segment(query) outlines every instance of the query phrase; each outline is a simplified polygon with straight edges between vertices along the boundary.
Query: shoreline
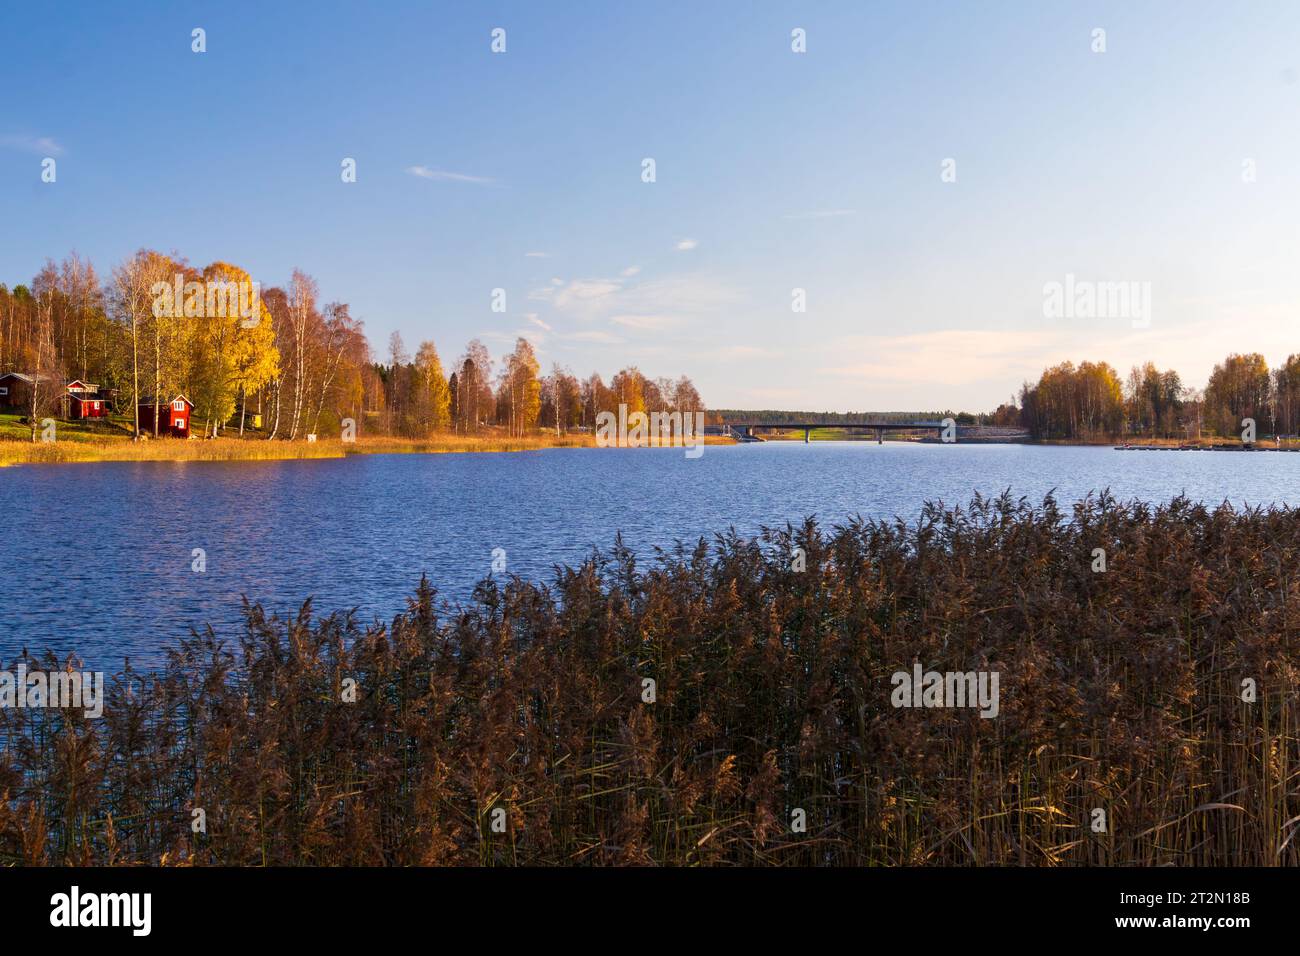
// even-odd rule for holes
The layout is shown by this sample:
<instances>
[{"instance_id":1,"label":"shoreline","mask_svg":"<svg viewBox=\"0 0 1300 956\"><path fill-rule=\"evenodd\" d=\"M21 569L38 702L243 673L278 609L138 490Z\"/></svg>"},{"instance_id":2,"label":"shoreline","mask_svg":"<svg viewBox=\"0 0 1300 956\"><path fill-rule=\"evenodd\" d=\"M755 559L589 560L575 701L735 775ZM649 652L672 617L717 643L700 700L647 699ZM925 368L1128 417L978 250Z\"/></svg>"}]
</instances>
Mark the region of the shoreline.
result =
<instances>
[{"instance_id":1,"label":"shoreline","mask_svg":"<svg viewBox=\"0 0 1300 956\"><path fill-rule=\"evenodd\" d=\"M68 464L110 462L267 461L339 459L354 455L411 453L420 454L483 452L517 452L559 447L585 447L591 444L589 436L533 436L515 438L485 435L481 436L449 436L432 439L368 438L346 443L338 439L293 442L243 438L191 439L157 439L136 443L128 439L58 441L49 443L13 441L0 442L0 467L37 464Z\"/></svg>"},{"instance_id":2,"label":"shoreline","mask_svg":"<svg viewBox=\"0 0 1300 956\"><path fill-rule=\"evenodd\" d=\"M134 443L127 437L98 438L82 437L47 443L0 438L0 468L23 465L119 462L200 461L272 461L338 459L355 455L404 454L508 453L563 448L598 448L591 433L556 435L542 433L518 438L485 433L473 436L443 435L420 439L393 437L362 438L351 443L332 438L315 442L269 441L261 438L155 439ZM1300 441L1284 441L1280 447L1267 439L1247 448L1227 438L1206 438L1191 442L1172 439L1146 439L1124 442L1120 439L999 441L988 439L958 440L958 444L1010 444L1049 447L1098 447L1119 450L1300 451ZM735 445L743 443L721 435L705 435L705 445ZM778 435L764 438L764 442L803 443L802 439ZM812 441L858 441L874 445L874 439L816 439ZM911 439L889 439L925 443L935 443Z\"/></svg>"},{"instance_id":3,"label":"shoreline","mask_svg":"<svg viewBox=\"0 0 1300 956\"><path fill-rule=\"evenodd\" d=\"M1271 435L1248 445L1243 444L1239 438L1231 436L1214 436L1193 440L1162 438L1024 439L975 436L956 439L955 444L976 445L1020 445L1046 447L1091 447L1133 450L1300 451L1300 439L1284 438L1279 446ZM778 433L764 436L755 443L804 443L803 436ZM940 444L934 437L885 438L887 443ZM876 443L876 438L820 438L813 436L811 443L822 441Z\"/></svg>"},{"instance_id":4,"label":"shoreline","mask_svg":"<svg viewBox=\"0 0 1300 956\"><path fill-rule=\"evenodd\" d=\"M181 439L155 439L136 443L127 438L66 440L47 443L0 439L0 468L24 465L97 463L104 462L272 461L338 459L356 455L403 454L510 453L558 448L597 448L592 434L549 435L545 434L511 438L492 434L470 436L442 435L425 439L383 437L358 439L355 443L332 439L310 442L271 441L253 438ZM734 444L733 440L705 435L704 444Z\"/></svg>"}]
</instances>

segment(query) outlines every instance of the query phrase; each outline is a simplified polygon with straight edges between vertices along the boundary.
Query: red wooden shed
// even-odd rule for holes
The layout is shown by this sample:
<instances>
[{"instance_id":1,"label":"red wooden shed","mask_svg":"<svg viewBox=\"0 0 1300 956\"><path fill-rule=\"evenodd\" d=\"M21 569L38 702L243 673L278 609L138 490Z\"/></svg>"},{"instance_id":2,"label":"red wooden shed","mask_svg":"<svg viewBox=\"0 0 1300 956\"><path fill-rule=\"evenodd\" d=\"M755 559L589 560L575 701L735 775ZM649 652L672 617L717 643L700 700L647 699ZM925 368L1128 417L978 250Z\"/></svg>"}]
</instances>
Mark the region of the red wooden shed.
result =
<instances>
[{"instance_id":1,"label":"red wooden shed","mask_svg":"<svg viewBox=\"0 0 1300 956\"><path fill-rule=\"evenodd\" d=\"M106 402L101 398L98 385L75 380L67 384L68 405L67 417L74 420L105 417L107 413Z\"/></svg>"},{"instance_id":2,"label":"red wooden shed","mask_svg":"<svg viewBox=\"0 0 1300 956\"><path fill-rule=\"evenodd\" d=\"M11 407L21 409L28 407L31 402L31 390L36 381L33 376L17 372L8 372L0 376L0 407ZM43 376L39 383L42 388L49 387L50 383Z\"/></svg>"},{"instance_id":3,"label":"red wooden shed","mask_svg":"<svg viewBox=\"0 0 1300 956\"><path fill-rule=\"evenodd\" d=\"M142 434L166 435L183 438L188 437L190 433L190 420L193 404L184 395L178 395L168 403L158 407L156 416L154 403L142 403L138 406L140 430Z\"/></svg>"}]
</instances>

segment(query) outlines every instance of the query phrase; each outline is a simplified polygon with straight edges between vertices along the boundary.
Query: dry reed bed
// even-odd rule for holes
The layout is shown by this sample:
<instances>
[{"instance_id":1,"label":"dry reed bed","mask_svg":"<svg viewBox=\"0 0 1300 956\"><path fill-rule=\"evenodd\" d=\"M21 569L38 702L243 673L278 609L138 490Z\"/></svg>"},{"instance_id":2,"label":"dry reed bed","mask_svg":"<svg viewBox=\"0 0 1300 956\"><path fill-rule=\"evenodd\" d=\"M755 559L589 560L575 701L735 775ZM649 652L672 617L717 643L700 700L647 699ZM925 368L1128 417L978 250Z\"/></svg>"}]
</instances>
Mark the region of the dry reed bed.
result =
<instances>
[{"instance_id":1,"label":"dry reed bed","mask_svg":"<svg viewBox=\"0 0 1300 956\"><path fill-rule=\"evenodd\" d=\"M32 864L278 864L1263 865L1300 863L1296 685L1300 511L1208 509L1180 500L1165 506L1121 505L1102 495L1063 513L1051 499L1038 507L1004 497L957 510L929 507L915 524L862 522L824 532L812 523L746 540L730 534L641 563L620 546L542 587L516 580L483 583L468 606L448 609L423 582L407 610L385 626L362 627L348 614L278 621L249 606L245 633L232 648L206 633L176 648L164 673L119 675L103 718L85 721L78 712L0 711L0 860ZM966 709L894 709L889 675L917 661L935 670L998 670L1002 697L995 720ZM1092 548L1105 547L1110 570L1092 572ZM1258 701L1242 702L1241 678L1257 680ZM644 677L657 681L657 701L641 702ZM791 832L793 809L806 811L807 833ZM192 832L192 809L206 810L206 833ZM1107 833L1092 832L1093 809L1106 810ZM790 550L805 549L807 570L791 570ZM356 703L343 703L347 678L358 682ZM493 832L494 809L504 810L505 833Z\"/></svg>"},{"instance_id":2,"label":"dry reed bed","mask_svg":"<svg viewBox=\"0 0 1300 956\"><path fill-rule=\"evenodd\" d=\"M505 452L535 450L554 447L581 447L593 444L589 435L558 436L542 434L513 438L488 434L464 436L446 434L424 439L368 438L346 443L336 439L307 442L268 441L262 438L162 439L134 442L127 438L100 440L80 438L56 442L0 441L0 467L8 465L119 461L252 461L337 458L355 454L436 453L467 452Z\"/></svg>"}]
</instances>

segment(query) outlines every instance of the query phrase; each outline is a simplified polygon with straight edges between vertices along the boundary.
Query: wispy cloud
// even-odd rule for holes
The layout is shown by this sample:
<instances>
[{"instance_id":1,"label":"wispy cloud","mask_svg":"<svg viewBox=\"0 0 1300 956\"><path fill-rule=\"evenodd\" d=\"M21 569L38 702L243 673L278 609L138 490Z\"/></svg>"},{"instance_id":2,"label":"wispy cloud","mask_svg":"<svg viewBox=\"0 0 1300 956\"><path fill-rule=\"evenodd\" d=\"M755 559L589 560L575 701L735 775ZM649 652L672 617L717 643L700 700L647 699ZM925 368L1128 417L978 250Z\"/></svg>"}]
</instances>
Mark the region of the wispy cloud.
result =
<instances>
[{"instance_id":1,"label":"wispy cloud","mask_svg":"<svg viewBox=\"0 0 1300 956\"><path fill-rule=\"evenodd\" d=\"M624 277L631 277L637 275L641 270L640 266L633 265L622 270L620 274Z\"/></svg>"},{"instance_id":2,"label":"wispy cloud","mask_svg":"<svg viewBox=\"0 0 1300 956\"><path fill-rule=\"evenodd\" d=\"M574 341L601 344L621 344L624 340L604 330L586 330L570 334L564 337Z\"/></svg>"},{"instance_id":3,"label":"wispy cloud","mask_svg":"<svg viewBox=\"0 0 1300 956\"><path fill-rule=\"evenodd\" d=\"M577 279L534 289L529 294L530 299L547 303L555 313L587 323L606 321L631 333L659 332L688 326L692 321L723 314L741 300L742 294L728 283L706 275L688 274L646 281L633 281L631 277L604 277Z\"/></svg>"},{"instance_id":4,"label":"wispy cloud","mask_svg":"<svg viewBox=\"0 0 1300 956\"><path fill-rule=\"evenodd\" d=\"M694 249L698 246L698 241L690 238L686 238L677 242L676 247L675 248L679 251L690 251Z\"/></svg>"},{"instance_id":5,"label":"wispy cloud","mask_svg":"<svg viewBox=\"0 0 1300 956\"><path fill-rule=\"evenodd\" d=\"M47 156L59 156L64 152L64 148L51 137L38 137L26 135L8 135L0 137L0 147L15 149Z\"/></svg>"},{"instance_id":6,"label":"wispy cloud","mask_svg":"<svg viewBox=\"0 0 1300 956\"><path fill-rule=\"evenodd\" d=\"M680 324L682 317L665 314L643 314L623 315L611 316L610 323L632 329L643 330L663 330Z\"/></svg>"},{"instance_id":7,"label":"wispy cloud","mask_svg":"<svg viewBox=\"0 0 1300 956\"><path fill-rule=\"evenodd\" d=\"M551 285L532 290L529 294L529 299L549 302L556 308L562 310L585 311L593 305L599 306L599 301L618 292L622 289L622 280L610 278L577 279L566 282L557 278L552 278Z\"/></svg>"},{"instance_id":8,"label":"wispy cloud","mask_svg":"<svg viewBox=\"0 0 1300 956\"><path fill-rule=\"evenodd\" d=\"M529 251L525 253L525 257L534 258L548 258L549 254L542 251Z\"/></svg>"},{"instance_id":9,"label":"wispy cloud","mask_svg":"<svg viewBox=\"0 0 1300 956\"><path fill-rule=\"evenodd\" d=\"M437 181L463 183L481 185L489 185L495 183L495 179L436 169L421 165L406 167L407 174L422 178Z\"/></svg>"},{"instance_id":10,"label":"wispy cloud","mask_svg":"<svg viewBox=\"0 0 1300 956\"><path fill-rule=\"evenodd\" d=\"M548 332L553 331L552 326L538 317L537 313L529 313L524 316L527 320L543 330Z\"/></svg>"}]
</instances>

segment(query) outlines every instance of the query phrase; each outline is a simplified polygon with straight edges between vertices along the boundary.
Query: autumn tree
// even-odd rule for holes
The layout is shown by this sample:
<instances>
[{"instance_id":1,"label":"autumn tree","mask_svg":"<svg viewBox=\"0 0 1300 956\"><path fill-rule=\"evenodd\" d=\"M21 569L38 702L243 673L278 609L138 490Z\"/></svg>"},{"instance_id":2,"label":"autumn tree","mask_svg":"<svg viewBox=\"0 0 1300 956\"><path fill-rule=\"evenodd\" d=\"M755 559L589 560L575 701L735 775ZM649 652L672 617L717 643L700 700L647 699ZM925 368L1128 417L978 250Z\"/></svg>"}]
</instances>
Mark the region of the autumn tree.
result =
<instances>
[{"instance_id":1,"label":"autumn tree","mask_svg":"<svg viewBox=\"0 0 1300 956\"><path fill-rule=\"evenodd\" d=\"M190 318L191 372L186 390L194 403L196 414L205 420L205 430L213 436L232 416L241 398L274 378L278 368L278 351L275 345L273 324L269 311L254 290L251 278L243 269L225 262L216 262L203 269L204 299L203 308ZM243 417L241 413L240 434L243 430Z\"/></svg>"},{"instance_id":2,"label":"autumn tree","mask_svg":"<svg viewBox=\"0 0 1300 956\"><path fill-rule=\"evenodd\" d=\"M610 410L616 403L611 392L605 385L599 373L594 373L582 382L582 395L583 409L581 423L587 429L594 429L597 416L601 411Z\"/></svg>"},{"instance_id":3,"label":"autumn tree","mask_svg":"<svg viewBox=\"0 0 1300 956\"><path fill-rule=\"evenodd\" d=\"M1177 372L1173 370L1161 371L1150 361L1141 366L1135 366L1130 370L1125 389L1125 413L1131 433L1148 432L1152 437L1176 435L1180 430L1184 388Z\"/></svg>"},{"instance_id":4,"label":"autumn tree","mask_svg":"<svg viewBox=\"0 0 1300 956\"><path fill-rule=\"evenodd\" d=\"M1253 418L1260 424L1271 419L1271 389L1272 381L1265 358L1260 353L1240 354L1233 353L1214 367L1205 391L1206 419L1222 436L1239 432L1243 418Z\"/></svg>"},{"instance_id":5,"label":"autumn tree","mask_svg":"<svg viewBox=\"0 0 1300 956\"><path fill-rule=\"evenodd\" d=\"M259 293L253 307L254 314L243 319L236 334L232 356L232 383L237 393L240 413L239 435L244 436L248 398L276 380L280 373L280 355L276 342L273 317Z\"/></svg>"},{"instance_id":6,"label":"autumn tree","mask_svg":"<svg viewBox=\"0 0 1300 956\"><path fill-rule=\"evenodd\" d=\"M433 342L426 340L419 345L414 362L418 392L418 420L424 432L446 429L450 422L450 391L437 350Z\"/></svg>"},{"instance_id":7,"label":"autumn tree","mask_svg":"<svg viewBox=\"0 0 1300 956\"><path fill-rule=\"evenodd\" d=\"M705 406L691 379L684 375L675 382L672 403L672 408L685 412L703 411Z\"/></svg>"},{"instance_id":8,"label":"autumn tree","mask_svg":"<svg viewBox=\"0 0 1300 956\"><path fill-rule=\"evenodd\" d=\"M557 363L553 363L551 374L542 380L542 405L539 415L539 422L543 427L554 428L557 435L582 422L583 401L580 384L575 376Z\"/></svg>"},{"instance_id":9,"label":"autumn tree","mask_svg":"<svg viewBox=\"0 0 1300 956\"><path fill-rule=\"evenodd\" d=\"M67 303L68 323L66 345L63 363L66 367L75 368L83 381L90 379L92 341L103 341L106 323L102 302L102 291L93 265L73 252L60 263L58 285Z\"/></svg>"},{"instance_id":10,"label":"autumn tree","mask_svg":"<svg viewBox=\"0 0 1300 956\"><path fill-rule=\"evenodd\" d=\"M541 402L541 387L538 375L540 366L531 343L526 338L518 337L514 351L506 359L499 393L506 414L508 433L512 436L522 436L537 425Z\"/></svg>"},{"instance_id":11,"label":"autumn tree","mask_svg":"<svg viewBox=\"0 0 1300 956\"><path fill-rule=\"evenodd\" d=\"M1300 355L1291 354L1273 374L1273 387L1278 429L1282 434L1295 435L1300 429Z\"/></svg>"},{"instance_id":12,"label":"autumn tree","mask_svg":"<svg viewBox=\"0 0 1300 956\"><path fill-rule=\"evenodd\" d=\"M1117 433L1123 421L1123 398L1121 384L1113 368L1107 363L1094 363L1085 361L1077 367L1071 362L1065 362L1044 371L1036 385L1026 384L1021 393L1020 404L1025 425L1036 438L1069 440L1085 438L1101 438Z\"/></svg>"},{"instance_id":13,"label":"autumn tree","mask_svg":"<svg viewBox=\"0 0 1300 956\"><path fill-rule=\"evenodd\" d=\"M294 269L287 289L270 289L263 295L273 322L276 348L280 357L280 373L271 381L273 421L268 438L275 439L284 430L289 441L295 440L309 414L314 374L319 373L320 356L315 348L323 334L324 322L317 308L318 286L314 279L299 269Z\"/></svg>"},{"instance_id":14,"label":"autumn tree","mask_svg":"<svg viewBox=\"0 0 1300 956\"><path fill-rule=\"evenodd\" d=\"M491 360L487 349L477 338L467 345L465 354L457 365L455 402L457 412L456 425L457 431L466 434L477 433L484 415L490 414L494 404L491 386Z\"/></svg>"},{"instance_id":15,"label":"autumn tree","mask_svg":"<svg viewBox=\"0 0 1300 956\"><path fill-rule=\"evenodd\" d=\"M61 392L62 370L56 364L54 341L54 312L56 292L53 284L41 282L39 277L33 285L34 298L36 306L36 323L29 350L28 362L32 370L28 396L28 414L31 442L37 442L40 420L55 409L58 396Z\"/></svg>"},{"instance_id":16,"label":"autumn tree","mask_svg":"<svg viewBox=\"0 0 1300 956\"><path fill-rule=\"evenodd\" d=\"M155 304L160 312L174 308L170 292L163 294L162 287L174 288L172 277L174 265L169 258L151 250L140 250L113 270L113 306L118 322L129 331L130 347L130 400L134 423L133 434L138 441L140 433L139 407L146 393L141 381L141 350L150 328L156 326ZM160 389L156 386L148 391L156 395ZM160 375L155 372L154 381L160 384ZM161 346L157 368L161 369ZM156 432L156 420L153 425Z\"/></svg>"},{"instance_id":17,"label":"autumn tree","mask_svg":"<svg viewBox=\"0 0 1300 956\"><path fill-rule=\"evenodd\" d=\"M628 414L646 411L645 394L645 379L635 366L624 369L615 374L610 384L610 390L614 402L619 405L626 405ZM616 407L599 410L617 411Z\"/></svg>"}]
</instances>

